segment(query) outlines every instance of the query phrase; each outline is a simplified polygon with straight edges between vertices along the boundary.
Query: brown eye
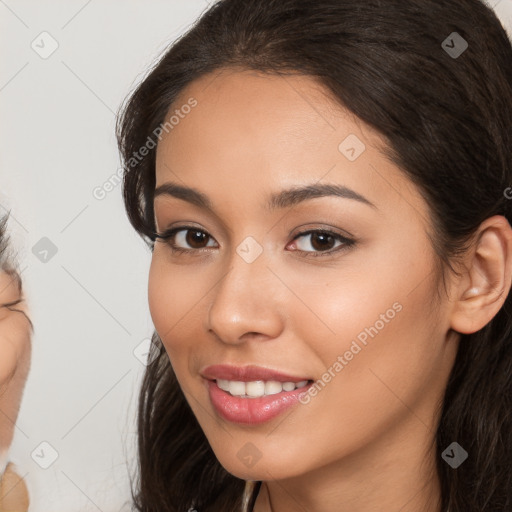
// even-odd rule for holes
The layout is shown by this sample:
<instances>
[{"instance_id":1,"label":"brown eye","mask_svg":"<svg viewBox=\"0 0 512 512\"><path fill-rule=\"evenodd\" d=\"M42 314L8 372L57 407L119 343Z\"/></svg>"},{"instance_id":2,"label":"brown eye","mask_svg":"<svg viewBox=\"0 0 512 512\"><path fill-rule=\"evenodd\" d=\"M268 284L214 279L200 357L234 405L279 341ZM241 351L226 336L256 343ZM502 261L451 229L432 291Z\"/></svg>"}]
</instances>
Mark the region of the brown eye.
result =
<instances>
[{"instance_id":1,"label":"brown eye","mask_svg":"<svg viewBox=\"0 0 512 512\"><path fill-rule=\"evenodd\" d=\"M185 237L185 241L190 247L195 248L202 248L204 242L208 240L209 236L205 233L199 230L186 229L188 230L182 230L187 233Z\"/></svg>"},{"instance_id":2,"label":"brown eye","mask_svg":"<svg viewBox=\"0 0 512 512\"><path fill-rule=\"evenodd\" d=\"M341 239L339 235L335 235L331 233L320 231L311 231L309 232L300 234L296 239L304 239L301 244L297 243L299 250L309 251L311 247L314 251L326 251L334 248L337 240ZM308 239L309 237L309 242L304 242Z\"/></svg>"},{"instance_id":3,"label":"brown eye","mask_svg":"<svg viewBox=\"0 0 512 512\"><path fill-rule=\"evenodd\" d=\"M319 250L327 250L333 248L331 247L335 242L334 237L328 234L324 233L311 233L311 245L314 249Z\"/></svg>"},{"instance_id":4,"label":"brown eye","mask_svg":"<svg viewBox=\"0 0 512 512\"><path fill-rule=\"evenodd\" d=\"M348 248L355 244L355 241L336 233L322 230L309 230L309 231L301 233L294 238L296 249L294 250L305 253L305 256L326 256ZM299 242L297 242L301 239L305 240ZM309 242L306 241L309 237Z\"/></svg>"},{"instance_id":5,"label":"brown eye","mask_svg":"<svg viewBox=\"0 0 512 512\"><path fill-rule=\"evenodd\" d=\"M159 239L166 243L174 252L187 252L192 253L216 245L208 243L214 240L208 233L193 226L181 226L169 230L162 234L156 234L156 239Z\"/></svg>"}]
</instances>

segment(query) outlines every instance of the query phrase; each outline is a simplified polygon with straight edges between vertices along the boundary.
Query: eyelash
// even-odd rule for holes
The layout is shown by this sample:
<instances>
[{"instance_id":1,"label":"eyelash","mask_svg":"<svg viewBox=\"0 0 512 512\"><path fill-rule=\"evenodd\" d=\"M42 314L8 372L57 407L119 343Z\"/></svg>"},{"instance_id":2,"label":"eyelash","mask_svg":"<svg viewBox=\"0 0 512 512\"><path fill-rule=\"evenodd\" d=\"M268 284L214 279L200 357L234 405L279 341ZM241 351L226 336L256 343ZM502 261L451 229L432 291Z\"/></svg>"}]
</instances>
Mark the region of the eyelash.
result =
<instances>
[{"instance_id":1,"label":"eyelash","mask_svg":"<svg viewBox=\"0 0 512 512\"><path fill-rule=\"evenodd\" d=\"M321 257L344 251L355 245L355 241L332 231L319 229L312 229L297 234L292 241L310 234L321 234L331 236L344 244L336 248L324 251L303 251L296 249L299 252L305 253L306 257ZM197 249L186 249L176 246L171 240L175 234L181 231L194 231L202 233L212 238L207 232L194 226L177 226L161 234L155 232L155 238L161 240L168 245L172 252L178 255L186 253L190 254L199 255L203 252L208 250L207 248Z\"/></svg>"}]
</instances>

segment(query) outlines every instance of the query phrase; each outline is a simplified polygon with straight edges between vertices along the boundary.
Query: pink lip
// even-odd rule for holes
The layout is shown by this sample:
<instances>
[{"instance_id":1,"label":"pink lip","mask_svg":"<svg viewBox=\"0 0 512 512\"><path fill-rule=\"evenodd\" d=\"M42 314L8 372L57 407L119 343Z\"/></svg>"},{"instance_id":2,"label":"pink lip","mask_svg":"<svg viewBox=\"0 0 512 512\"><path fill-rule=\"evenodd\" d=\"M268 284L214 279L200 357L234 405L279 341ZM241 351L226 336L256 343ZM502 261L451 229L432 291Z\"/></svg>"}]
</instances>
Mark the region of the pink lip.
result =
<instances>
[{"instance_id":1,"label":"pink lip","mask_svg":"<svg viewBox=\"0 0 512 512\"><path fill-rule=\"evenodd\" d=\"M297 377L281 372L254 365L250 365L242 367L233 366L231 365L223 364L208 366L200 372L203 377L209 380L215 380L220 379L246 382L259 380L285 382L299 382L305 380L312 380L310 377L304 376Z\"/></svg>"},{"instance_id":2,"label":"pink lip","mask_svg":"<svg viewBox=\"0 0 512 512\"><path fill-rule=\"evenodd\" d=\"M281 414L290 407L298 403L300 395L306 392L313 383L311 378L303 376L299 377L255 365L240 367L223 364L208 366L200 372L204 378L212 404L222 418L228 421L241 424L256 425L270 420ZM215 381L219 379L244 382L257 381L297 382L306 381L311 381L304 387L290 391L283 391L277 394L254 398L243 398L234 396L218 387Z\"/></svg>"},{"instance_id":3,"label":"pink lip","mask_svg":"<svg viewBox=\"0 0 512 512\"><path fill-rule=\"evenodd\" d=\"M211 402L221 417L228 421L242 424L255 425L263 423L272 419L279 415L292 406L298 403L300 395L306 392L313 383L312 382L304 387L291 391L255 398L242 398L234 396L218 387L216 381L205 380L208 390Z\"/></svg>"}]
</instances>

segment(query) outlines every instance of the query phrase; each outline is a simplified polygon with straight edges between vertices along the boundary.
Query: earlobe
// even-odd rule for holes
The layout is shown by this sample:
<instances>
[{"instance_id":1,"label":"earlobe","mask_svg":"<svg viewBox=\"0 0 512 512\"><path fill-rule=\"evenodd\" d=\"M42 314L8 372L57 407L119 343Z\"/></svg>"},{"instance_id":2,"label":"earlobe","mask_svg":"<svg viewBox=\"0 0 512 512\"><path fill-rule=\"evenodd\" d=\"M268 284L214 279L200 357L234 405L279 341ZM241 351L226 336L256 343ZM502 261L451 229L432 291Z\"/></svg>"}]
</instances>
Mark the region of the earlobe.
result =
<instances>
[{"instance_id":1,"label":"earlobe","mask_svg":"<svg viewBox=\"0 0 512 512\"><path fill-rule=\"evenodd\" d=\"M512 272L512 229L506 218L502 216L493 216L482 223L477 234L474 245L469 249L466 264L467 271L457 284L456 298L451 315L451 328L462 334L471 334L481 329L491 321L501 308L511 290Z\"/></svg>"}]
</instances>

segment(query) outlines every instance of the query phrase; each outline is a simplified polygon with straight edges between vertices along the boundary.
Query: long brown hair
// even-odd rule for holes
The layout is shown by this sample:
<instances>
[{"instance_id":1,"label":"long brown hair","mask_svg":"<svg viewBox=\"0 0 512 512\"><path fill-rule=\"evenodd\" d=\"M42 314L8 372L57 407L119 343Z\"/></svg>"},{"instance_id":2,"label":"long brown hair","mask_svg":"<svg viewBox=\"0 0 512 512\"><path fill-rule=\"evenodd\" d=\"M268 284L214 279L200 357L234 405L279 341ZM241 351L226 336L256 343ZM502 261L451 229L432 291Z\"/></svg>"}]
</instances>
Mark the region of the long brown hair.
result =
<instances>
[{"instance_id":1,"label":"long brown hair","mask_svg":"<svg viewBox=\"0 0 512 512\"><path fill-rule=\"evenodd\" d=\"M430 207L435 237L431 240L443 274L445 270L455 271L452 264L481 223L491 215L503 215L512 223L512 203L504 192L512 183L512 45L493 10L479 0L220 0L209 8L192 27L169 48L123 105L117 124L118 143L125 169L123 193L129 221L152 249L154 242L153 196L155 185L155 150L143 158L133 158L164 122L167 112L181 91L198 77L230 65L275 74L297 73L318 78L340 103L382 135L388 143L388 156L422 192ZM443 512L492 512L512 510L512 301L510 294L501 310L482 330L463 336L445 394L436 439ZM135 510L147 512L184 512L193 507L200 512L239 512L245 482L226 472L214 455L179 386L160 339L155 332L150 358L157 358L147 369L140 393L138 416L138 473L132 489ZM456 471L442 460L441 451L456 440L470 455Z\"/></svg>"}]
</instances>

